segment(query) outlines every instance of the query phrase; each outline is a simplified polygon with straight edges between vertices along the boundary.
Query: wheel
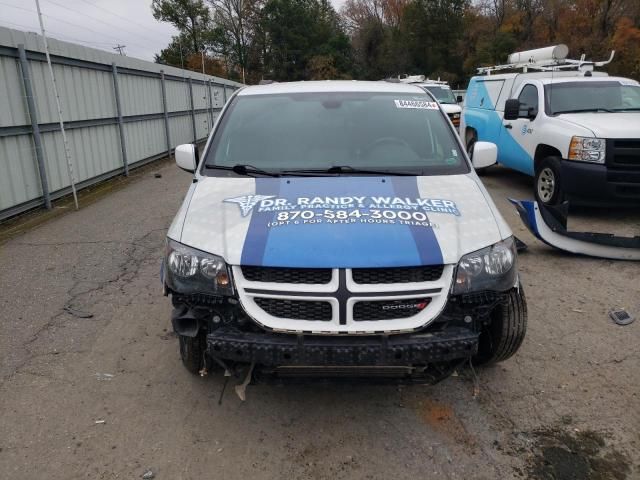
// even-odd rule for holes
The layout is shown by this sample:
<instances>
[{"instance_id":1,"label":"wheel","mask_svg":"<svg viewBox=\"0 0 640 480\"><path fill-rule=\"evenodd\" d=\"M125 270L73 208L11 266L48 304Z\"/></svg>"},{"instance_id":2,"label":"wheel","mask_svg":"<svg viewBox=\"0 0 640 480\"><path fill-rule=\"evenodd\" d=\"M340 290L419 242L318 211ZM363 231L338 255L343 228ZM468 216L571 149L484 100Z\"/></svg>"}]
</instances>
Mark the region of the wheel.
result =
<instances>
[{"instance_id":1,"label":"wheel","mask_svg":"<svg viewBox=\"0 0 640 480\"><path fill-rule=\"evenodd\" d=\"M538 163L535 170L535 197L538 202L547 205L558 205L564 201L564 194L562 189L562 185L560 173L560 160L556 157L547 157Z\"/></svg>"},{"instance_id":2,"label":"wheel","mask_svg":"<svg viewBox=\"0 0 640 480\"><path fill-rule=\"evenodd\" d=\"M507 302L497 306L491 313L491 323L480 333L478 354L472 360L474 364L488 365L508 359L520 348L525 336L527 324L527 307L524 292L521 286L518 290L514 289L509 293Z\"/></svg>"},{"instance_id":3,"label":"wheel","mask_svg":"<svg viewBox=\"0 0 640 480\"><path fill-rule=\"evenodd\" d=\"M205 365L206 345L206 337L204 333L200 332L197 336L193 337L178 335L179 339L180 353L181 359L183 364L188 371L194 374L198 374Z\"/></svg>"}]
</instances>

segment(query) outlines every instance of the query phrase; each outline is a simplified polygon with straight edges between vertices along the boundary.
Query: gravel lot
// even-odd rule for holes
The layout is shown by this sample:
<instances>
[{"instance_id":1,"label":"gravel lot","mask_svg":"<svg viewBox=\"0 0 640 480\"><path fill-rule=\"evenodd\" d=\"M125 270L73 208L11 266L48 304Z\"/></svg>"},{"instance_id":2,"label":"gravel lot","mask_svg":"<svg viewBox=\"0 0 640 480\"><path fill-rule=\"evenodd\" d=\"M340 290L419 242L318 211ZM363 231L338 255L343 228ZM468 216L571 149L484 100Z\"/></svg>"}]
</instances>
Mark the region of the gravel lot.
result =
<instances>
[{"instance_id":1,"label":"gravel lot","mask_svg":"<svg viewBox=\"0 0 640 480\"><path fill-rule=\"evenodd\" d=\"M522 279L529 303L529 331L523 347L515 357L496 367L478 370L477 396L470 371L464 371L433 387L307 384L249 386L245 404L228 388L221 405L217 405L223 378L190 376L180 363L177 340L170 331L170 302L160 294L159 267L164 235L191 178L167 162L159 165L160 179L150 173L79 211L62 215L0 245L0 306L0 479L140 479L149 468L157 479L343 479L435 478L452 479L640 479L640 321L621 328L608 319L608 309L621 305L640 317L640 264L575 257L551 249L528 235L506 197L529 198L530 179L496 167L484 177L492 196L518 236L530 246L520 258ZM640 212L608 210L580 211L569 227L640 235ZM71 305L75 316L62 309Z\"/></svg>"}]
</instances>

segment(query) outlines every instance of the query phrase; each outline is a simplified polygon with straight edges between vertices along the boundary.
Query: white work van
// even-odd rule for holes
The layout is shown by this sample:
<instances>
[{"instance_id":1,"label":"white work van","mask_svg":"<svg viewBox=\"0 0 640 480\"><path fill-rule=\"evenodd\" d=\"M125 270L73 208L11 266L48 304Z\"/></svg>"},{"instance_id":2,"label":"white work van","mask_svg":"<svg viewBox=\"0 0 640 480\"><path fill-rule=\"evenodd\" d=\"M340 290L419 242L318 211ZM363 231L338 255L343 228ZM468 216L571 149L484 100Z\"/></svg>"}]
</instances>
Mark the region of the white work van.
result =
<instances>
[{"instance_id":1,"label":"white work van","mask_svg":"<svg viewBox=\"0 0 640 480\"><path fill-rule=\"evenodd\" d=\"M435 80L427 78L423 75L417 75L413 76L405 76L398 79L401 83L407 83L412 84L421 88L427 92L432 94L441 106L443 110L447 115L456 129L460 126L462 108L460 104L463 100L461 96L456 97L447 82L439 79Z\"/></svg>"},{"instance_id":2,"label":"white work van","mask_svg":"<svg viewBox=\"0 0 640 480\"><path fill-rule=\"evenodd\" d=\"M481 68L478 75L471 79L464 103L460 133L470 153L476 141L488 141L498 145L497 163L535 177L535 196L537 201L546 205L553 205L568 201L592 204L634 204L640 201L640 84L634 80L612 76L593 70L612 61L594 62L566 59L567 46L559 46L513 54L508 65ZM494 73L511 69L510 73Z\"/></svg>"}]
</instances>

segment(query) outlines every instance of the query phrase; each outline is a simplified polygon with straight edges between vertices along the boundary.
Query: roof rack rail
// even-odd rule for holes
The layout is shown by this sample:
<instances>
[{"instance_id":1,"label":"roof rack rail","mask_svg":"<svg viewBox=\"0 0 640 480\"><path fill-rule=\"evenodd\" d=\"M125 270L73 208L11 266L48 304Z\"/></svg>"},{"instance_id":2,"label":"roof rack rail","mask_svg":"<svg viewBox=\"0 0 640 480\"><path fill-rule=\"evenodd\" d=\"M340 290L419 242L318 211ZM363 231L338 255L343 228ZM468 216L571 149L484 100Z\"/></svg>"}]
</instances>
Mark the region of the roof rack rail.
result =
<instances>
[{"instance_id":1,"label":"roof rack rail","mask_svg":"<svg viewBox=\"0 0 640 480\"><path fill-rule=\"evenodd\" d=\"M437 80L430 79L424 75L411 75L403 74L396 77L392 77L384 79L385 81L395 83L431 83L445 85L449 84L445 81L440 80L439 76Z\"/></svg>"},{"instance_id":2,"label":"roof rack rail","mask_svg":"<svg viewBox=\"0 0 640 480\"><path fill-rule=\"evenodd\" d=\"M570 59L566 58L568 53L568 47L562 43L558 45L526 51L513 53L508 58L509 64L484 67L477 68L478 74L490 75L494 72L506 70L522 70L522 72L528 72L529 70L542 71L557 71L574 69L584 73L593 71L595 67L601 67L610 63L613 59L616 51L612 49L609 59L602 61L586 61L584 53L579 60Z\"/></svg>"}]
</instances>

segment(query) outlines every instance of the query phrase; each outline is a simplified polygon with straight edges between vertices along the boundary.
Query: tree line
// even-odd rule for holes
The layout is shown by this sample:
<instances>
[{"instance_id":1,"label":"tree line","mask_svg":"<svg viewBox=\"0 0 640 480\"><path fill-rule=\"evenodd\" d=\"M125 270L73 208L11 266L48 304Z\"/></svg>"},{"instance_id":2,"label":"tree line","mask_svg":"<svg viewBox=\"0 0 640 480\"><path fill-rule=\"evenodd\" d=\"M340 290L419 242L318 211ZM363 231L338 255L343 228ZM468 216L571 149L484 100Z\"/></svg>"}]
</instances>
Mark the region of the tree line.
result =
<instances>
[{"instance_id":1,"label":"tree line","mask_svg":"<svg viewBox=\"0 0 640 480\"><path fill-rule=\"evenodd\" d=\"M402 74L425 74L447 80L457 87L464 88L468 79L479 66L505 63L508 53L560 43L568 44L572 59L583 55L598 60L607 58L611 49L616 49L616 60L606 69L611 73L640 79L640 0L347 0L338 13L328 0L152 0L154 18L173 24L180 33L155 57L158 62L230 78L251 84L264 79L283 81L325 79L363 79L376 80Z\"/></svg>"}]
</instances>

